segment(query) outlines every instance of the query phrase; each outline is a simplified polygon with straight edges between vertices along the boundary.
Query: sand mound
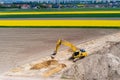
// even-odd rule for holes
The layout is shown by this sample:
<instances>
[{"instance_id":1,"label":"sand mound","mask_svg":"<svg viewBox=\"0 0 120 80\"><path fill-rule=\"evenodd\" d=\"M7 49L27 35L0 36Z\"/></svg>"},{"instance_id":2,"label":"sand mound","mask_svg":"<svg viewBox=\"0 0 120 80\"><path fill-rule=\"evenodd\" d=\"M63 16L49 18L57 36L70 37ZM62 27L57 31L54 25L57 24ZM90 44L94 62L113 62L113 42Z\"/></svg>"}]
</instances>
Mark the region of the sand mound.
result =
<instances>
[{"instance_id":1,"label":"sand mound","mask_svg":"<svg viewBox=\"0 0 120 80\"><path fill-rule=\"evenodd\" d=\"M95 52L91 55L81 60L76 63L69 69L65 71L64 70L63 77L65 78L69 78L75 80L120 80L120 42L112 42L108 41L110 42L106 42L106 44L102 49ZM109 47L105 47L107 46L109 45Z\"/></svg>"},{"instance_id":2,"label":"sand mound","mask_svg":"<svg viewBox=\"0 0 120 80\"><path fill-rule=\"evenodd\" d=\"M62 63L58 63L58 61L57 60L48 60L43 62L45 62L37 63L37 64L35 64L30 68L31 70L38 70L38 69L42 69L42 68L49 68L49 70L46 71L46 72L44 72L42 76L44 76L44 77L48 77L56 73L57 73L67 66L66 65ZM50 67L50 66L55 65L54 67ZM50 67L50 68L49 67Z\"/></svg>"},{"instance_id":3,"label":"sand mound","mask_svg":"<svg viewBox=\"0 0 120 80\"><path fill-rule=\"evenodd\" d=\"M48 77L54 74L59 72L60 71L67 66L64 64L60 64L55 67L51 69L43 74L44 77Z\"/></svg>"},{"instance_id":4,"label":"sand mound","mask_svg":"<svg viewBox=\"0 0 120 80\"><path fill-rule=\"evenodd\" d=\"M50 66L50 65L54 65L58 64L58 61L56 60L48 60L43 62L35 64L31 67L31 70L36 69L36 70L39 69L46 68Z\"/></svg>"}]
</instances>

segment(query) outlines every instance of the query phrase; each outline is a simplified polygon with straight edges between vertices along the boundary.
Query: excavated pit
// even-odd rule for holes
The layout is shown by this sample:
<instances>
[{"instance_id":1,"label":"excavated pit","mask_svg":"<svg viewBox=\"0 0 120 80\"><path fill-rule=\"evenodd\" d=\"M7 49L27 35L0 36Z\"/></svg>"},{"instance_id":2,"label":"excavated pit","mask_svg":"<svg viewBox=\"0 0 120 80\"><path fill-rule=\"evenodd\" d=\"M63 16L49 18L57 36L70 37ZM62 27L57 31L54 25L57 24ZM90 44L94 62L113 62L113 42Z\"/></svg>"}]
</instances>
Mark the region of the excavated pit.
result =
<instances>
[{"instance_id":1,"label":"excavated pit","mask_svg":"<svg viewBox=\"0 0 120 80\"><path fill-rule=\"evenodd\" d=\"M107 41L105 45L104 45L102 49L99 50L94 52L94 53L87 57L83 59L82 59L75 63L72 67L67 70L63 72L62 77L67 79L78 80L120 80L120 42L117 42Z\"/></svg>"}]
</instances>

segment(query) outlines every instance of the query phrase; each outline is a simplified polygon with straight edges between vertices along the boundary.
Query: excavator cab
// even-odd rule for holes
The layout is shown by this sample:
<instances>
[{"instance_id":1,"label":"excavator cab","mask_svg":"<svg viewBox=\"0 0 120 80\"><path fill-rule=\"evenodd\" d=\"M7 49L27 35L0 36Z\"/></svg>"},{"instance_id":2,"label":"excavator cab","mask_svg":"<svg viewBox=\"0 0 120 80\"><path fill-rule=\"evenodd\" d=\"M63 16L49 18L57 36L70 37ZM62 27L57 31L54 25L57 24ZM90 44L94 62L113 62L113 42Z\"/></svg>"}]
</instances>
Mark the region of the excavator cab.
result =
<instances>
[{"instance_id":1,"label":"excavator cab","mask_svg":"<svg viewBox=\"0 0 120 80\"><path fill-rule=\"evenodd\" d=\"M74 52L73 55L74 58L85 58L83 57L87 56L87 52L83 49L80 49L80 51Z\"/></svg>"}]
</instances>

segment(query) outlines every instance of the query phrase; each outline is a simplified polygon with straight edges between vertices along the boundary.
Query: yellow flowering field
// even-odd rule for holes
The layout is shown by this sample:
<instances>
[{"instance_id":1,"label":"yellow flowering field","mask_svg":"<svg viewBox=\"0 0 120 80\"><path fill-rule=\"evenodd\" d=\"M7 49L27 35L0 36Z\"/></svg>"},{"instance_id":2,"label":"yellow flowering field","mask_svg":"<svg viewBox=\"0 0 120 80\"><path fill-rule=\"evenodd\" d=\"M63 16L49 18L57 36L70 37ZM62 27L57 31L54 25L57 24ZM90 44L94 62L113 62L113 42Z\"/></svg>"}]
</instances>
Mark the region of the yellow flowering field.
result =
<instances>
[{"instance_id":1,"label":"yellow flowering field","mask_svg":"<svg viewBox=\"0 0 120 80\"><path fill-rule=\"evenodd\" d=\"M120 20L0 20L0 26L57 26L55 27L60 26L93 26L102 27L100 26L112 27L117 26L115 27L120 27Z\"/></svg>"},{"instance_id":2,"label":"yellow flowering field","mask_svg":"<svg viewBox=\"0 0 120 80\"><path fill-rule=\"evenodd\" d=\"M116 13L120 13L120 11L76 11L70 12L72 11L69 11L65 12L0 12L0 15L15 15L20 14L18 15L23 14L21 15L30 14L109 14Z\"/></svg>"}]
</instances>

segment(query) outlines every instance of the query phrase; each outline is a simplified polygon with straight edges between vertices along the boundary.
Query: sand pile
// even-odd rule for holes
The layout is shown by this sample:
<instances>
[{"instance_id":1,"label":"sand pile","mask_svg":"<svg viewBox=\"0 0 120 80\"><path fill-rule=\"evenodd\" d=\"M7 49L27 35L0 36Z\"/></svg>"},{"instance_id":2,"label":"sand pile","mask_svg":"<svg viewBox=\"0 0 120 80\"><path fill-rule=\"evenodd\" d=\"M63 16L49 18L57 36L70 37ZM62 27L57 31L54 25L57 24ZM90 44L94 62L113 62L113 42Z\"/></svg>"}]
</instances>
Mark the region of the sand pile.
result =
<instances>
[{"instance_id":1,"label":"sand pile","mask_svg":"<svg viewBox=\"0 0 120 80\"><path fill-rule=\"evenodd\" d=\"M37 63L31 66L33 67L29 68L32 70L39 70L40 69L49 67L49 66L58 64L58 61L56 60L48 60L43 62Z\"/></svg>"},{"instance_id":2,"label":"sand pile","mask_svg":"<svg viewBox=\"0 0 120 80\"><path fill-rule=\"evenodd\" d=\"M30 70L39 70L43 68L49 68L47 71L43 72L43 75L42 76L44 76L44 77L50 77L52 75L59 72L64 68L67 66L64 64L63 63L58 63L58 61L57 60L48 60L43 62L44 62L38 63L31 66ZM53 65L55 65L53 66ZM52 66L52 67L51 66ZM49 68L50 67L50 68Z\"/></svg>"},{"instance_id":3,"label":"sand pile","mask_svg":"<svg viewBox=\"0 0 120 80\"><path fill-rule=\"evenodd\" d=\"M110 42L106 42L106 46L105 44L104 47L101 49L97 51L96 51L91 55L81 60L80 60L76 63L69 69L65 71L64 70L63 77L66 78L76 80L120 80L120 42L114 42L108 41ZM110 47L107 47L108 46Z\"/></svg>"}]
</instances>

